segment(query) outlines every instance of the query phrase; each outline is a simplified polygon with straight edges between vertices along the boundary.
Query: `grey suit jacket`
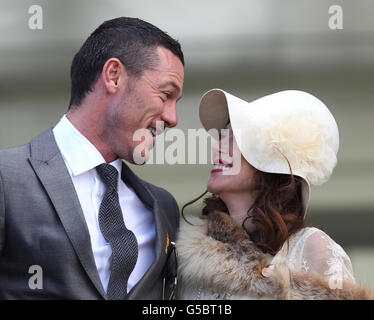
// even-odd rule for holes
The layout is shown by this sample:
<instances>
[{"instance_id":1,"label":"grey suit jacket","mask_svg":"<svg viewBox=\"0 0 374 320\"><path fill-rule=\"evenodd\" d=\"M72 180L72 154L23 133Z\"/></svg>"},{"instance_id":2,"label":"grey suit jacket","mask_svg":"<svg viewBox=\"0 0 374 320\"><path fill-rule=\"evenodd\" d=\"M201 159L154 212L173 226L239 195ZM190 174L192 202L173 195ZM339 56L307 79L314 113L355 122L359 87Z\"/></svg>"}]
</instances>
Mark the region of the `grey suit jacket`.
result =
<instances>
[{"instance_id":1,"label":"grey suit jacket","mask_svg":"<svg viewBox=\"0 0 374 320\"><path fill-rule=\"evenodd\" d=\"M88 228L73 184L60 152L55 141L52 129L48 129L29 143L22 146L0 151L0 299L107 299L103 289L94 260ZM168 246L175 238L179 222L179 211L175 199L165 190L150 184L139 178L123 163L122 180L134 190L143 203L154 213L157 234L156 259L139 283L129 292L128 299L161 299L162 295L163 272L166 265ZM42 289L29 285L30 279L34 274L30 266L41 266L42 274Z\"/></svg>"}]
</instances>

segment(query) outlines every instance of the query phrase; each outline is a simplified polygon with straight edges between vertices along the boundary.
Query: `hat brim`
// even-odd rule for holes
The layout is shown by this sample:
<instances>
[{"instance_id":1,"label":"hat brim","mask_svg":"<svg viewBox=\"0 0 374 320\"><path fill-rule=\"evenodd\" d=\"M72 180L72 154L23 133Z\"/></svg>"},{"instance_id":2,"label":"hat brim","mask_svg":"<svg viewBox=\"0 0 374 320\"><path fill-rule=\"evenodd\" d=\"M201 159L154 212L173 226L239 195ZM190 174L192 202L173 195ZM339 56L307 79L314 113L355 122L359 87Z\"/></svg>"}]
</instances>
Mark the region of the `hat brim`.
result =
<instances>
[{"instance_id":1,"label":"hat brim","mask_svg":"<svg viewBox=\"0 0 374 320\"><path fill-rule=\"evenodd\" d=\"M202 98L200 102L200 106L199 111L200 120L207 131L211 129L221 130L228 124L230 120L229 116L228 105L225 92L219 89L212 89L205 93Z\"/></svg>"}]
</instances>

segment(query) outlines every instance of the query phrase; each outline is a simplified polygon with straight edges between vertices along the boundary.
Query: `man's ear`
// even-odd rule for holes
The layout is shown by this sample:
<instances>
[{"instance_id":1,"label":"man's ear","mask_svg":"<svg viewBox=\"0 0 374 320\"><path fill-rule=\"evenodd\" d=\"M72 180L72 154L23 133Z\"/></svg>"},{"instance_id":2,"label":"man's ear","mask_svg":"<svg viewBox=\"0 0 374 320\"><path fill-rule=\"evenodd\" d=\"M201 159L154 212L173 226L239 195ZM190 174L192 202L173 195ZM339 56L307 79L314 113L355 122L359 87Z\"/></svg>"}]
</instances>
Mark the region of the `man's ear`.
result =
<instances>
[{"instance_id":1,"label":"man's ear","mask_svg":"<svg viewBox=\"0 0 374 320\"><path fill-rule=\"evenodd\" d=\"M127 80L127 75L126 70L124 66L120 60L116 58L111 58L106 61L103 67L102 74L102 78L105 86L108 93L114 93L118 92L119 88L121 88Z\"/></svg>"}]
</instances>

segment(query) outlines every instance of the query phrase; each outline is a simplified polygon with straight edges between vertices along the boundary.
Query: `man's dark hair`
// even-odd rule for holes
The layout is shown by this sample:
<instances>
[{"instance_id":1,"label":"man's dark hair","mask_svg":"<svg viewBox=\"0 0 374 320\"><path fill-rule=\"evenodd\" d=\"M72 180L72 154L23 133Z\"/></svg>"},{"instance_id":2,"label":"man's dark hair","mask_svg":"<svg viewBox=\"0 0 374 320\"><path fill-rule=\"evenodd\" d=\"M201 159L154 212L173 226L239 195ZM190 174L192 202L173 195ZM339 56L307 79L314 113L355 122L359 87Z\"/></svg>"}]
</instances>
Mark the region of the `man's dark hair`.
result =
<instances>
[{"instance_id":1,"label":"man's dark hair","mask_svg":"<svg viewBox=\"0 0 374 320\"><path fill-rule=\"evenodd\" d=\"M118 58L124 65L129 75L139 78L145 70L152 68L158 65L159 61L156 49L159 45L168 49L179 58L184 66L184 58L180 43L158 28L153 25L138 18L122 17L106 21L99 26L88 38L74 57L71 67L71 97L69 109L73 106L79 106L88 92L91 91L99 76L106 61L111 58Z\"/></svg>"}]
</instances>

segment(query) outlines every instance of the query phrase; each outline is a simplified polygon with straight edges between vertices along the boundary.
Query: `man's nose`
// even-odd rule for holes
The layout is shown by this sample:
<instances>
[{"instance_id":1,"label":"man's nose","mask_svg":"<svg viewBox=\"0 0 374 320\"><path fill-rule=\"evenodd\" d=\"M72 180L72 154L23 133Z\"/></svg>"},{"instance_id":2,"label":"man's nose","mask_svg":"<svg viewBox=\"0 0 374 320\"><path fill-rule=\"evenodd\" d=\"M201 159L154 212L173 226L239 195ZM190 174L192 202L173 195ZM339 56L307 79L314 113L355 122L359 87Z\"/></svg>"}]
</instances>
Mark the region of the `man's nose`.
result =
<instances>
[{"instance_id":1,"label":"man's nose","mask_svg":"<svg viewBox=\"0 0 374 320\"><path fill-rule=\"evenodd\" d=\"M161 119L165 122L165 127L169 127L170 128L176 126L178 122L178 117L175 104L173 104L171 105L166 107L161 115Z\"/></svg>"}]
</instances>

